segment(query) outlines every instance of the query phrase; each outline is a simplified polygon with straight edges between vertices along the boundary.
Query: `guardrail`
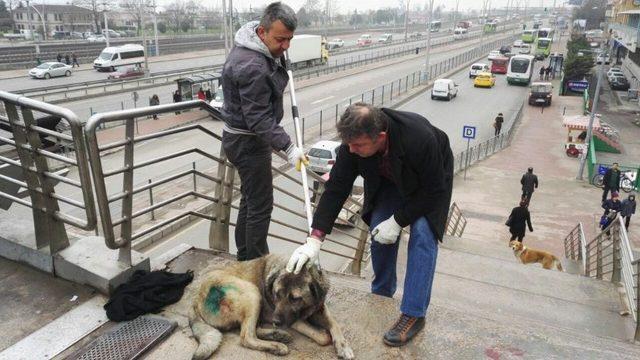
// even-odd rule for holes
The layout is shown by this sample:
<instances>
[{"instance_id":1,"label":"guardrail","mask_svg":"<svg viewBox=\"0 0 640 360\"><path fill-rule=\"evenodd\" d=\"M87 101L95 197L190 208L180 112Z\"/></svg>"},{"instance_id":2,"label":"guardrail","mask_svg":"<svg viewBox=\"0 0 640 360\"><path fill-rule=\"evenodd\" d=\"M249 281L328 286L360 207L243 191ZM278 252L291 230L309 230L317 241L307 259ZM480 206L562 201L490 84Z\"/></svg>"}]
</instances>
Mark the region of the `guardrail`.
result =
<instances>
[{"instance_id":1,"label":"guardrail","mask_svg":"<svg viewBox=\"0 0 640 360\"><path fill-rule=\"evenodd\" d=\"M463 213L454 201L450 207L447 219L445 230L445 234L451 236L462 237L465 228L468 220L464 217Z\"/></svg>"},{"instance_id":2,"label":"guardrail","mask_svg":"<svg viewBox=\"0 0 640 360\"><path fill-rule=\"evenodd\" d=\"M582 264L581 269L583 276L585 273L587 257L586 254L586 240L582 223L578 223L570 232L564 239L565 257L571 260L578 261Z\"/></svg>"},{"instance_id":3,"label":"guardrail","mask_svg":"<svg viewBox=\"0 0 640 360\"><path fill-rule=\"evenodd\" d=\"M14 202L32 208L35 232L35 248L40 249L48 246L51 254L63 249L70 245L64 223L85 230L93 230L96 224L95 209L88 161L86 157L85 141L81 123L75 114L67 109L6 92L0 90L0 102L6 115L0 115L0 124L10 127L13 139L0 136L0 143L14 146L20 160L11 159L0 155L0 163L4 163L11 167L19 168L21 173L13 172L14 176L0 175L0 198L7 200L5 210ZM39 126L33 112L50 115L66 121L71 129L71 135L64 134ZM44 137L52 137L58 142L66 142L74 147L73 157L61 155L43 147ZM50 161L59 162L65 166L77 168L78 180L50 169ZM85 219L77 218L60 207L60 203L83 210ZM22 199L18 194L19 188L27 188L30 201ZM74 192L62 185L69 186L73 189L80 191L80 199L74 198Z\"/></svg>"}]
</instances>

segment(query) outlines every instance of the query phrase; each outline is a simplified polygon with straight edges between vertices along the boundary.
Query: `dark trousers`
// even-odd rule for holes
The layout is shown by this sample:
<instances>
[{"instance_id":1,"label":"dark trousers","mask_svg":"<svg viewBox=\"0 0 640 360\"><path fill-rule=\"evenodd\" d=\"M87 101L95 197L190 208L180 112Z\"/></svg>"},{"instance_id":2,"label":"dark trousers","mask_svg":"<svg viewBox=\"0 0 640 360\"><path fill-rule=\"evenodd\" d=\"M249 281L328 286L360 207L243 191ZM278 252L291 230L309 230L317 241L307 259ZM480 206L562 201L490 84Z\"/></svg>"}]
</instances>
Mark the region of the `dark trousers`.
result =
<instances>
[{"instance_id":1,"label":"dark trousers","mask_svg":"<svg viewBox=\"0 0 640 360\"><path fill-rule=\"evenodd\" d=\"M496 126L495 129L494 136L498 136L500 134L501 130L501 126Z\"/></svg>"},{"instance_id":2,"label":"dark trousers","mask_svg":"<svg viewBox=\"0 0 640 360\"><path fill-rule=\"evenodd\" d=\"M512 234L510 241L513 241L517 239L518 242L522 243L523 239L525 235L524 231L522 232L513 233L515 232L510 233Z\"/></svg>"},{"instance_id":3,"label":"dark trousers","mask_svg":"<svg viewBox=\"0 0 640 360\"><path fill-rule=\"evenodd\" d=\"M610 191L613 192L618 192L619 190L618 188L610 187L606 185L605 184L602 196L602 202L604 202L607 198L607 196Z\"/></svg>"},{"instance_id":4,"label":"dark trousers","mask_svg":"<svg viewBox=\"0 0 640 360\"><path fill-rule=\"evenodd\" d=\"M533 191L530 192L528 191L523 190L522 195L522 200L526 200L527 204L529 204L532 197Z\"/></svg>"},{"instance_id":5,"label":"dark trousers","mask_svg":"<svg viewBox=\"0 0 640 360\"><path fill-rule=\"evenodd\" d=\"M73 61L73 65L71 66L76 67L76 66L79 67L79 64L77 60L78 59L74 59Z\"/></svg>"},{"instance_id":6,"label":"dark trousers","mask_svg":"<svg viewBox=\"0 0 640 360\"><path fill-rule=\"evenodd\" d=\"M625 227L628 232L630 221L631 215L625 217Z\"/></svg>"},{"instance_id":7,"label":"dark trousers","mask_svg":"<svg viewBox=\"0 0 640 360\"><path fill-rule=\"evenodd\" d=\"M224 132L222 141L225 152L230 162L235 166L241 180L241 197L235 231L235 237L238 261L245 261L254 259L268 254L267 236L273 207L273 190L271 166L271 148L258 138L253 136L231 134Z\"/></svg>"}]
</instances>

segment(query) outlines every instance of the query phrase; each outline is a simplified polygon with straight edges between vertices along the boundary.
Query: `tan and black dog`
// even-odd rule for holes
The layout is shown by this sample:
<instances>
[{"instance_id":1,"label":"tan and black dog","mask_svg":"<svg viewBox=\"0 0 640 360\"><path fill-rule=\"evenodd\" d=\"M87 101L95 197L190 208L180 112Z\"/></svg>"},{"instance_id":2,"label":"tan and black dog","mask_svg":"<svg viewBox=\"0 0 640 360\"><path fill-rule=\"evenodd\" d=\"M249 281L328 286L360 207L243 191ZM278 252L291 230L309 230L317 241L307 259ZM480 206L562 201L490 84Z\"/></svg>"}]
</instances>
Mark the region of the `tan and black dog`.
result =
<instances>
[{"instance_id":1,"label":"tan and black dog","mask_svg":"<svg viewBox=\"0 0 640 360\"><path fill-rule=\"evenodd\" d=\"M190 313L190 325L199 344L192 359L208 359L219 346L222 339L221 331L227 331L240 326L241 344L248 348L269 352L276 355L286 355L290 351L285 343L292 341L291 335L281 328L290 327L323 346L333 343L339 358L346 359L354 359L354 354L343 335L341 329L328 310L325 301L329 286L328 280L317 266L308 264L299 274L288 273L285 268L286 260L274 255L269 255L250 261L235 263L225 268L213 271L205 275L195 295Z\"/></svg>"},{"instance_id":2,"label":"tan and black dog","mask_svg":"<svg viewBox=\"0 0 640 360\"><path fill-rule=\"evenodd\" d=\"M537 263L541 263L544 269L551 269L555 265L558 271L563 271L563 269L560 260L554 255L550 253L545 251L528 248L518 241L511 241L510 246L514 252L515 257L521 260L523 264Z\"/></svg>"}]
</instances>

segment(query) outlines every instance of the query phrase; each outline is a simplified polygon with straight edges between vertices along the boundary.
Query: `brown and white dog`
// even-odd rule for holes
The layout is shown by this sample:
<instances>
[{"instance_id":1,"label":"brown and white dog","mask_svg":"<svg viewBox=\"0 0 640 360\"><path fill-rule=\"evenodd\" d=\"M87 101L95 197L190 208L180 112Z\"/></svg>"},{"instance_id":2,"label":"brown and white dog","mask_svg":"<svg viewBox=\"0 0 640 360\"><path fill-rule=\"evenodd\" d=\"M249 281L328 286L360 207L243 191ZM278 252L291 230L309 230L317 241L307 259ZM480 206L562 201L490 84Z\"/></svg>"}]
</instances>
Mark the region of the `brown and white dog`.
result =
<instances>
[{"instance_id":1,"label":"brown and white dog","mask_svg":"<svg viewBox=\"0 0 640 360\"><path fill-rule=\"evenodd\" d=\"M518 241L510 241L510 246L514 252L515 257L519 259L524 264L537 263L541 263L544 269L551 269L555 265L558 271L563 271L561 263L559 259L554 255L550 253L545 251L528 248Z\"/></svg>"}]
</instances>

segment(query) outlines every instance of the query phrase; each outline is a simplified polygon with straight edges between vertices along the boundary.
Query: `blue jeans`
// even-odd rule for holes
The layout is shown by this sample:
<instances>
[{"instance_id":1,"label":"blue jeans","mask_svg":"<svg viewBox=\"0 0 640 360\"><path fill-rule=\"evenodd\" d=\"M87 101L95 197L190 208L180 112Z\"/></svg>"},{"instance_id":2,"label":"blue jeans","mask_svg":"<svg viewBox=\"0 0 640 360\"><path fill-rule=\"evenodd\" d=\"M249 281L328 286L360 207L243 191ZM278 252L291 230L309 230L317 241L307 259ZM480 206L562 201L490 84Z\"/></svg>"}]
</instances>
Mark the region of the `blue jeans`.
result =
<instances>
[{"instance_id":1,"label":"blue jeans","mask_svg":"<svg viewBox=\"0 0 640 360\"><path fill-rule=\"evenodd\" d=\"M408 258L404 286L404 292L400 309L402 313L414 317L424 317L429 306L438 250L437 242L425 217L419 217L411 226L410 236L408 246ZM399 242L387 245L371 240L371 256L374 275L371 287L372 293L392 298L396 290L397 279L396 274L396 267ZM383 183L378 194L371 218L370 230L373 230L378 224L387 219L402 205L402 198L396 186Z\"/></svg>"}]
</instances>

